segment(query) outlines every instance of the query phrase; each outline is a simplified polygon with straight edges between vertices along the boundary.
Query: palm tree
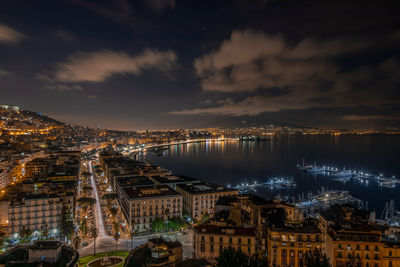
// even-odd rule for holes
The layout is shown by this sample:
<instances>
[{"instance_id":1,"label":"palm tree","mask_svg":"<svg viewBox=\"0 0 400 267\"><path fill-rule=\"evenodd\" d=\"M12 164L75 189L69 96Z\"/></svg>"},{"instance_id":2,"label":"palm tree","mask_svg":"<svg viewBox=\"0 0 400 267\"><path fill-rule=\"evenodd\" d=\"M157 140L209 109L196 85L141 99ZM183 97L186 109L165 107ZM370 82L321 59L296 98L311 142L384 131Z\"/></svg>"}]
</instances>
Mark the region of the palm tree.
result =
<instances>
[{"instance_id":1,"label":"palm tree","mask_svg":"<svg viewBox=\"0 0 400 267\"><path fill-rule=\"evenodd\" d=\"M80 235L77 233L76 233L73 238L73 245L76 251L77 249L78 251L79 245L81 241Z\"/></svg>"},{"instance_id":2,"label":"palm tree","mask_svg":"<svg viewBox=\"0 0 400 267\"><path fill-rule=\"evenodd\" d=\"M118 241L120 237L120 233L119 232L115 232L113 238L115 239L116 243L116 247L115 251L117 252L117 249Z\"/></svg>"},{"instance_id":3,"label":"palm tree","mask_svg":"<svg viewBox=\"0 0 400 267\"><path fill-rule=\"evenodd\" d=\"M167 220L169 215L169 210L167 207L164 211L164 214L166 217ZM164 216L164 218L165 218L165 217Z\"/></svg>"},{"instance_id":4,"label":"palm tree","mask_svg":"<svg viewBox=\"0 0 400 267\"><path fill-rule=\"evenodd\" d=\"M43 227L42 234L43 239L47 239L49 237L50 231L50 230L47 224Z\"/></svg>"},{"instance_id":5,"label":"palm tree","mask_svg":"<svg viewBox=\"0 0 400 267\"><path fill-rule=\"evenodd\" d=\"M94 256L96 253L96 239L98 236L98 229L96 227L92 227L94 228L91 228L90 232L90 236L93 238L94 242Z\"/></svg>"},{"instance_id":6,"label":"palm tree","mask_svg":"<svg viewBox=\"0 0 400 267\"><path fill-rule=\"evenodd\" d=\"M91 173L89 172L82 172L81 175L84 179L85 180L86 180L90 177Z\"/></svg>"},{"instance_id":7,"label":"palm tree","mask_svg":"<svg viewBox=\"0 0 400 267\"><path fill-rule=\"evenodd\" d=\"M77 200L77 202L82 206L85 213L86 213L87 209L89 205L92 205L96 203L96 199L89 197L82 197Z\"/></svg>"}]
</instances>

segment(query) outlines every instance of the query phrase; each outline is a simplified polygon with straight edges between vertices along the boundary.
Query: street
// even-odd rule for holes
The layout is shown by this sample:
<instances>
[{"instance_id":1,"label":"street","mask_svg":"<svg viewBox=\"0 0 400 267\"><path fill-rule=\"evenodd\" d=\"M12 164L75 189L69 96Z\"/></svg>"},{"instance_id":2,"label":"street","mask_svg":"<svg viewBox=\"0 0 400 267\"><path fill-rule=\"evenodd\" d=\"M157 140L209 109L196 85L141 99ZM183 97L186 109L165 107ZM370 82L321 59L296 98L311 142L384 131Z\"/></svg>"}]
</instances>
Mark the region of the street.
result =
<instances>
[{"instance_id":1,"label":"street","mask_svg":"<svg viewBox=\"0 0 400 267\"><path fill-rule=\"evenodd\" d=\"M141 236L134 237L133 240L129 239L119 239L118 241L117 250L128 251L132 249L131 245L134 248L145 243L148 239L161 236L168 241L178 241L182 243L183 247L183 258L192 258L193 246L193 234L192 230L188 230L183 234L179 231L160 234L153 234ZM96 222L96 226L98 230L98 236L96 240L96 253L101 252L115 251L116 247L116 241L111 237L106 235L103 220L99 196L94 178L92 171L92 163L90 160L88 164L90 173L91 185L93 189L93 195L96 200L94 212L94 217ZM78 250L81 257L87 256L93 253L93 238L87 246L83 247Z\"/></svg>"}]
</instances>

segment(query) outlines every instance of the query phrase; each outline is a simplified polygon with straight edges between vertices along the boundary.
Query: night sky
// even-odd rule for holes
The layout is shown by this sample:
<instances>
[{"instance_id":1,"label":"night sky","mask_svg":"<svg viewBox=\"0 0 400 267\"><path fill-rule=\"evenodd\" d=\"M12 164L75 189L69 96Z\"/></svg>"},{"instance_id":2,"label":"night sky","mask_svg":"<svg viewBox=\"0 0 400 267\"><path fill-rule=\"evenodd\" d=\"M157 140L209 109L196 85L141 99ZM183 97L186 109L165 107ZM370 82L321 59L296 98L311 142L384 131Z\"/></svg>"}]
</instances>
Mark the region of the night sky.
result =
<instances>
[{"instance_id":1,"label":"night sky","mask_svg":"<svg viewBox=\"0 0 400 267\"><path fill-rule=\"evenodd\" d=\"M226 1L186 0L105 0L1 0L0 5L0 104L17 105L24 109L40 112L66 122L115 129L164 129L218 126L244 126L272 124L344 128L375 128L400 127L400 5L389 1L297 1L237 0Z\"/></svg>"}]
</instances>

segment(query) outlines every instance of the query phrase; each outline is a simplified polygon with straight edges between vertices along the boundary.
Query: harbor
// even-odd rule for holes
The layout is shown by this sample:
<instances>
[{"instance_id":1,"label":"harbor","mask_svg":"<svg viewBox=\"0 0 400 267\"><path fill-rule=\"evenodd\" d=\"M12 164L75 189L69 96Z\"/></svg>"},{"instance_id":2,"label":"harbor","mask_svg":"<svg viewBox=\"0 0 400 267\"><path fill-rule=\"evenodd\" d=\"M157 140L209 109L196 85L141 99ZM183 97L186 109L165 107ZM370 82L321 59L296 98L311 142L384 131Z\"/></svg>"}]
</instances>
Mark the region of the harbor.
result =
<instances>
[{"instance_id":1,"label":"harbor","mask_svg":"<svg viewBox=\"0 0 400 267\"><path fill-rule=\"evenodd\" d=\"M388 188L394 188L398 184L400 184L400 180L394 175L389 176L382 174L384 173L375 174L368 172L335 167L326 165L318 165L314 162L313 164L306 164L303 159L302 165L298 164L297 167L302 172L312 175L321 175L330 177L334 180L339 182L346 183L350 181L351 179L355 179L362 183L368 184L368 181L373 181L377 182L378 186Z\"/></svg>"},{"instance_id":2,"label":"harbor","mask_svg":"<svg viewBox=\"0 0 400 267\"><path fill-rule=\"evenodd\" d=\"M327 209L333 205L338 205L349 204L362 209L368 209L368 202L364 205L363 201L359 199L352 196L348 191L342 190L326 190L322 187L320 191L319 189L316 193L310 192L305 195L303 194L299 195L297 199L293 198L289 199L290 203L298 207L303 213L304 217L314 217L319 212Z\"/></svg>"},{"instance_id":3,"label":"harbor","mask_svg":"<svg viewBox=\"0 0 400 267\"><path fill-rule=\"evenodd\" d=\"M276 190L281 190L294 188L296 187L296 183L293 178L294 177L273 177L261 182L257 181L255 181L251 183L243 183L236 185L230 186L232 185L227 185L228 188L233 188L238 190L242 194L254 192L257 192L257 190L263 188L263 189Z\"/></svg>"}]
</instances>

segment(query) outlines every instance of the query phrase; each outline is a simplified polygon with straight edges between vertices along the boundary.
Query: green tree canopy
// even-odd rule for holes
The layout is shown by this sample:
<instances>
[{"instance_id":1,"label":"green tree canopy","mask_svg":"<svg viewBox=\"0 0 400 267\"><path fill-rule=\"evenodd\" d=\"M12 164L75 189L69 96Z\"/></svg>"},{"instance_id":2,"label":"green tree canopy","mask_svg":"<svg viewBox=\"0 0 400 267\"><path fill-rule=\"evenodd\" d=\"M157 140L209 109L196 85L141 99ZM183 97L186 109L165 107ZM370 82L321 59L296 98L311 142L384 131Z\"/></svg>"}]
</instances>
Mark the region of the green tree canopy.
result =
<instances>
[{"instance_id":1,"label":"green tree canopy","mask_svg":"<svg viewBox=\"0 0 400 267\"><path fill-rule=\"evenodd\" d=\"M87 205L91 204L95 204L96 202L97 201L93 198L87 197L82 197L78 199L77 202L81 204L87 204Z\"/></svg>"},{"instance_id":2,"label":"green tree canopy","mask_svg":"<svg viewBox=\"0 0 400 267\"><path fill-rule=\"evenodd\" d=\"M188 228L188 224L186 223L184 219L177 217L175 217L169 220L169 229L175 230L186 229Z\"/></svg>"},{"instance_id":3,"label":"green tree canopy","mask_svg":"<svg viewBox=\"0 0 400 267\"><path fill-rule=\"evenodd\" d=\"M116 199L118 195L115 193L106 193L108 194L104 194L102 197L103 200L114 200Z\"/></svg>"},{"instance_id":4,"label":"green tree canopy","mask_svg":"<svg viewBox=\"0 0 400 267\"><path fill-rule=\"evenodd\" d=\"M254 267L259 266L266 267L268 266L267 261L266 259L260 259L255 256L249 256L245 254L239 249L235 249L231 247L230 247L223 249L221 253L220 251L220 255L216 260L216 267Z\"/></svg>"},{"instance_id":5,"label":"green tree canopy","mask_svg":"<svg viewBox=\"0 0 400 267\"><path fill-rule=\"evenodd\" d=\"M82 176L86 178L90 177L91 173L86 171L84 172L82 172L81 175Z\"/></svg>"},{"instance_id":6,"label":"green tree canopy","mask_svg":"<svg viewBox=\"0 0 400 267\"><path fill-rule=\"evenodd\" d=\"M305 257L305 266L310 267L331 267L331 265L327 256L325 252L324 254L321 249L314 249L306 252Z\"/></svg>"},{"instance_id":7,"label":"green tree canopy","mask_svg":"<svg viewBox=\"0 0 400 267\"><path fill-rule=\"evenodd\" d=\"M152 227L151 230L154 232L159 232L163 230L164 230L165 226L164 220L162 218L158 217L157 218L156 217L152 223Z\"/></svg>"}]
</instances>

